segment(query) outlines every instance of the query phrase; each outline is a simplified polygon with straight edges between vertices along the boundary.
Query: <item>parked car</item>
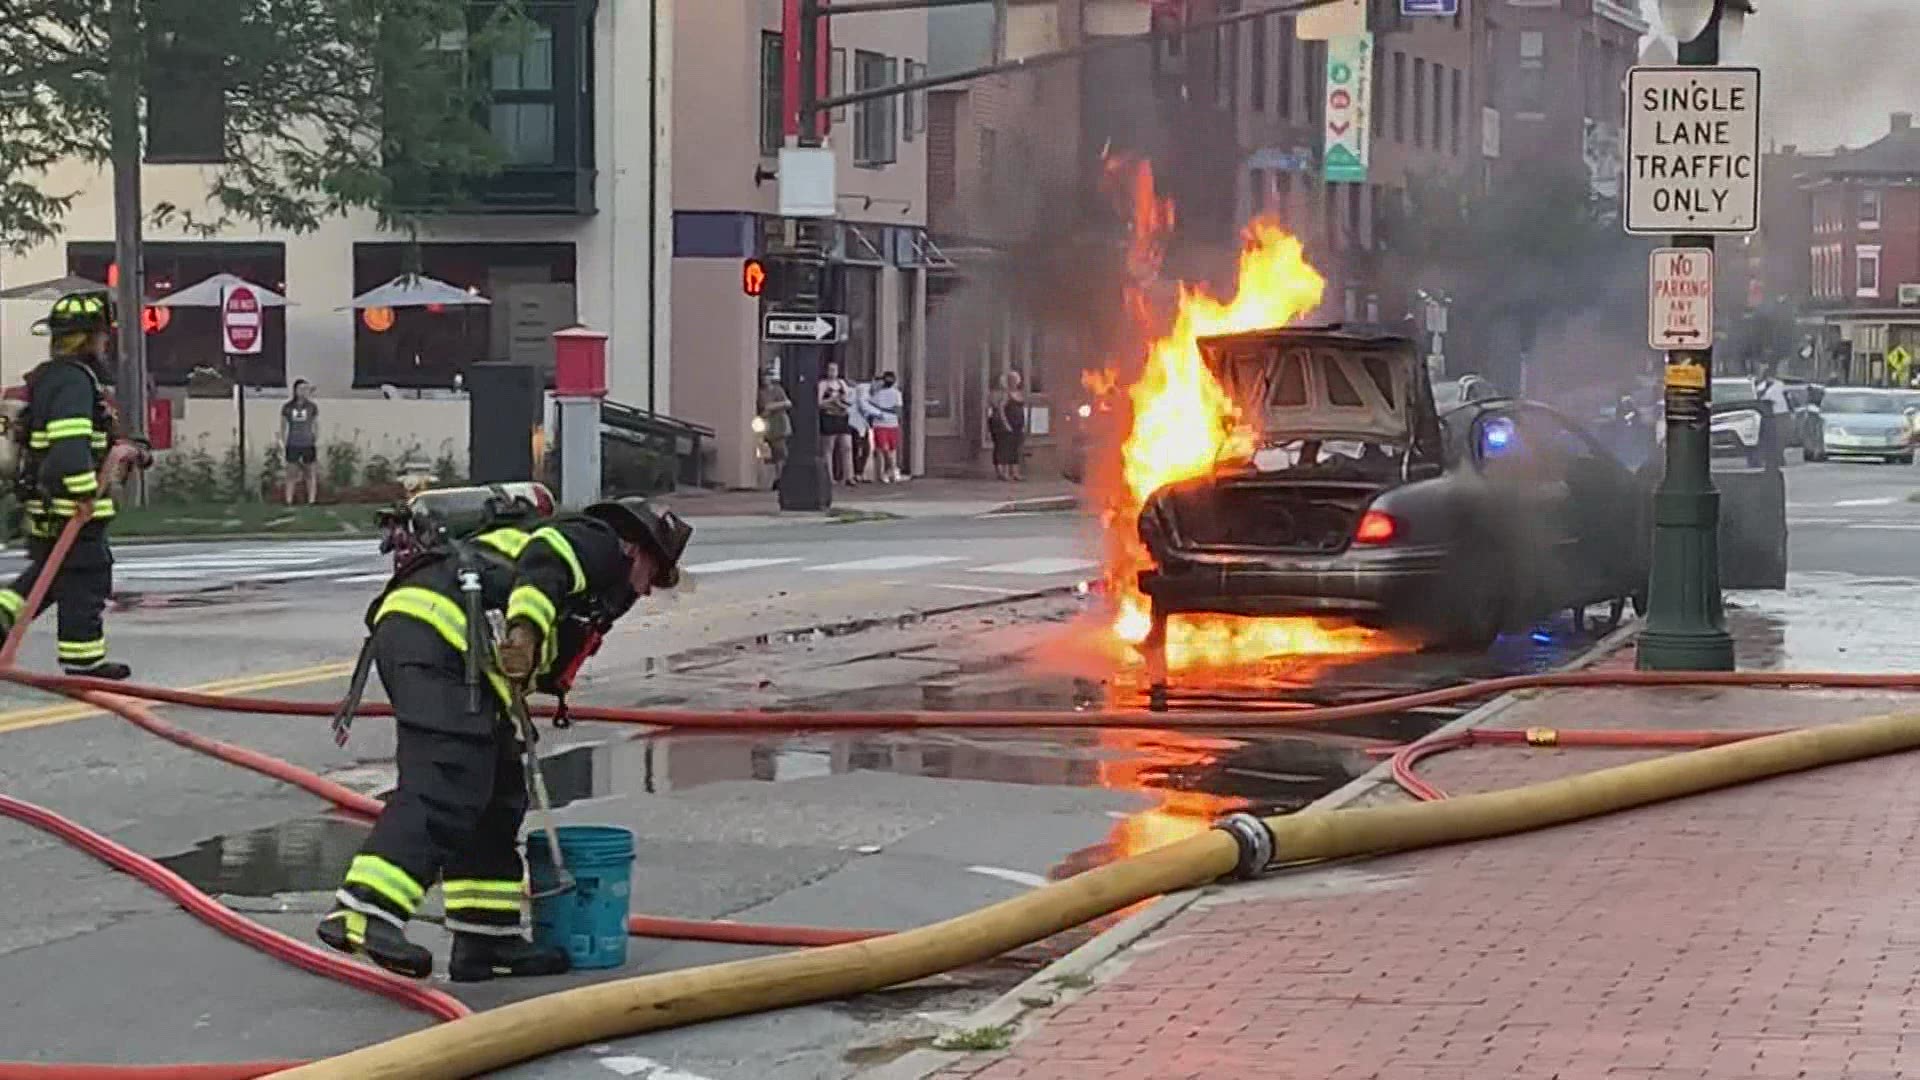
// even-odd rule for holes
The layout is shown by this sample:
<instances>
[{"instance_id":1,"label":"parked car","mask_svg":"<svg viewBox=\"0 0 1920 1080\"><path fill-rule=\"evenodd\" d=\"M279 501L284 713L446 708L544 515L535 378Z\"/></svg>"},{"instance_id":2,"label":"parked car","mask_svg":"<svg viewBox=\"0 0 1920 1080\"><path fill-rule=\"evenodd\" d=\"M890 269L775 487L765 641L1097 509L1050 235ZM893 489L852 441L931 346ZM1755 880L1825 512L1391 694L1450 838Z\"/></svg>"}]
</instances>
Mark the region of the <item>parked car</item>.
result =
<instances>
[{"instance_id":1,"label":"parked car","mask_svg":"<svg viewBox=\"0 0 1920 1080\"><path fill-rule=\"evenodd\" d=\"M1441 415L1410 338L1352 332L1335 327L1263 330L1202 341L1205 360L1240 399L1267 402L1252 455L1223 463L1210 475L1164 487L1149 498L1140 521L1141 536L1158 565L1139 579L1159 618L1186 610L1251 615L1343 615L1369 625L1409 628L1435 644L1483 647L1501 631L1565 609L1612 601L1616 617L1648 583L1651 501L1649 487L1581 427L1544 404L1501 398L1462 402Z\"/></svg>"},{"instance_id":2,"label":"parked car","mask_svg":"<svg viewBox=\"0 0 1920 1080\"><path fill-rule=\"evenodd\" d=\"M1710 392L1710 442L1712 454L1741 454L1756 466L1760 463L1763 407L1754 379L1746 377L1714 378Z\"/></svg>"},{"instance_id":3,"label":"parked car","mask_svg":"<svg viewBox=\"0 0 1920 1080\"><path fill-rule=\"evenodd\" d=\"M1818 409L1817 420L1805 450L1808 460L1819 461L1834 457L1865 457L1911 465L1915 458L1915 424L1904 392L1884 389L1847 387L1828 389Z\"/></svg>"},{"instance_id":4,"label":"parked car","mask_svg":"<svg viewBox=\"0 0 1920 1080\"><path fill-rule=\"evenodd\" d=\"M1436 407L1442 412L1464 403L1491 399L1505 396L1489 381L1478 375L1468 374L1452 380L1436 380L1433 385L1433 395Z\"/></svg>"}]
</instances>

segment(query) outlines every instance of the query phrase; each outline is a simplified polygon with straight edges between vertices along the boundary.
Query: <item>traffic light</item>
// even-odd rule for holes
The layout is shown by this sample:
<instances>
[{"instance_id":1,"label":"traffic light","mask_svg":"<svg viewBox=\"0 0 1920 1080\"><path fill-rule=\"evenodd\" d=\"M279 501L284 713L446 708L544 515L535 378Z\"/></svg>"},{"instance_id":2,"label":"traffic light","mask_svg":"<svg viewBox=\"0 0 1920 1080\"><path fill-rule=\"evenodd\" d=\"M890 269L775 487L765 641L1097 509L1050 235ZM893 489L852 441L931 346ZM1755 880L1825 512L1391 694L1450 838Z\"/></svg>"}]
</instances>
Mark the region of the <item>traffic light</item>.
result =
<instances>
[{"instance_id":1,"label":"traffic light","mask_svg":"<svg viewBox=\"0 0 1920 1080\"><path fill-rule=\"evenodd\" d=\"M761 259L749 257L744 261L742 273L742 287L744 295L751 297L761 297L766 289L768 277L768 270L766 265Z\"/></svg>"}]
</instances>

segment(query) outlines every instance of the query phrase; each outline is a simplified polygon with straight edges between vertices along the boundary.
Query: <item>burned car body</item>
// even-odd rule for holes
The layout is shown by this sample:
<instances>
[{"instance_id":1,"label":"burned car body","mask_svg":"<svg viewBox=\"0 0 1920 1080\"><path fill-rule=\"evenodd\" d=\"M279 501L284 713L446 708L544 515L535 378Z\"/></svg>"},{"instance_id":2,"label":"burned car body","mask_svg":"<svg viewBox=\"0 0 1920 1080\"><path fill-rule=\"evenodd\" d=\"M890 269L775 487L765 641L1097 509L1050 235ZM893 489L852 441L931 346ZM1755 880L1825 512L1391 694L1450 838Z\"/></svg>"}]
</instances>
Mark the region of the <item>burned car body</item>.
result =
<instances>
[{"instance_id":1,"label":"burned car body","mask_svg":"<svg viewBox=\"0 0 1920 1080\"><path fill-rule=\"evenodd\" d=\"M1429 643L1483 646L1502 630L1561 609L1637 596L1646 588L1651 504L1648 486L1577 425L1542 404L1508 399L1469 401L1440 414L1410 338L1330 328L1270 329L1204 340L1201 346L1209 365L1256 425L1252 453L1220 462L1212 474L1164 487L1149 498L1140 518L1140 535L1157 563L1139 582L1154 607L1156 628L1176 612L1343 616L1369 625L1416 629Z\"/></svg>"}]
</instances>

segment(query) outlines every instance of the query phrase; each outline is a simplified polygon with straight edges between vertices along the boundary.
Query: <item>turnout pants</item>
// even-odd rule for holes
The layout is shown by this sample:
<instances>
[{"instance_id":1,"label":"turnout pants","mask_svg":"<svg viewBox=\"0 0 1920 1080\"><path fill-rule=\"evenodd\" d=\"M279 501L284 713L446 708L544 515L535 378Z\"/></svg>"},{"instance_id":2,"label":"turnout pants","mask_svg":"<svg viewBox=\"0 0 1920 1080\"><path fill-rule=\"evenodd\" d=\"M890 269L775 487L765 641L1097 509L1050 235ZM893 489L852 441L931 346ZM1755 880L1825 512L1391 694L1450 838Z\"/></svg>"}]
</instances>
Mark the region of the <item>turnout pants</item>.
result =
<instances>
[{"instance_id":1,"label":"turnout pants","mask_svg":"<svg viewBox=\"0 0 1920 1080\"><path fill-rule=\"evenodd\" d=\"M113 560L101 525L85 526L59 569L40 608L28 618L37 618L47 607L57 605L57 651L59 660L64 667L85 668L106 660L107 650L104 628L104 612L111 595ZM9 629L22 617L25 601L44 570L53 542L36 538L28 543L29 565L0 594L0 624Z\"/></svg>"},{"instance_id":2,"label":"turnout pants","mask_svg":"<svg viewBox=\"0 0 1920 1080\"><path fill-rule=\"evenodd\" d=\"M448 930L485 935L518 936L524 934L523 866L517 842L528 803L520 742L498 698L487 688L480 713L471 712L461 654L412 619L388 615L375 630L374 657L396 717L398 782L369 838L352 863L336 899L347 907L403 927L437 879L443 886Z\"/></svg>"}]
</instances>

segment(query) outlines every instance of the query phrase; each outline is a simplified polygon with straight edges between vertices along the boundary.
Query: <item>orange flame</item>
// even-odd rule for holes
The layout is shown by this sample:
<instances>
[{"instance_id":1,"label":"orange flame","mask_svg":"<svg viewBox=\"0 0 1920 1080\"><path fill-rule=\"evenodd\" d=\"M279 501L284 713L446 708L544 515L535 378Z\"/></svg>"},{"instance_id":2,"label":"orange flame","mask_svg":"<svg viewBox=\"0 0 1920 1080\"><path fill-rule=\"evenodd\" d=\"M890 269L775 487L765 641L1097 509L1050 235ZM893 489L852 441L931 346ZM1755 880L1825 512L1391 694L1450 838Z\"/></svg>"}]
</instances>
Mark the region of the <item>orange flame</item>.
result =
<instances>
[{"instance_id":1,"label":"orange flame","mask_svg":"<svg viewBox=\"0 0 1920 1080\"><path fill-rule=\"evenodd\" d=\"M1241 409L1204 364L1198 345L1199 338L1288 324L1320 305L1325 279L1307 263L1301 244L1274 217L1252 221L1244 235L1234 296L1224 302L1196 287L1180 285L1171 324L1152 338L1139 376L1124 388L1129 423L1118 443L1118 468L1105 485L1106 581L1117 606L1113 630L1123 642L1144 642L1151 628L1148 603L1137 589L1137 575L1154 564L1138 535L1138 514L1149 496L1166 485L1209 473L1221 458L1251 451L1252 430L1242 422ZM1338 654L1371 651L1374 636L1366 630L1325 627L1313 619L1246 619L1205 616L1173 619L1168 628L1168 662L1172 667L1217 666L1284 654ZM1143 326L1153 326L1149 290L1157 278L1174 215L1170 201L1157 194L1150 166L1140 161L1108 161L1107 174L1131 211L1128 309ZM1110 396L1122 380L1116 369L1084 375L1083 384L1098 397Z\"/></svg>"}]
</instances>

